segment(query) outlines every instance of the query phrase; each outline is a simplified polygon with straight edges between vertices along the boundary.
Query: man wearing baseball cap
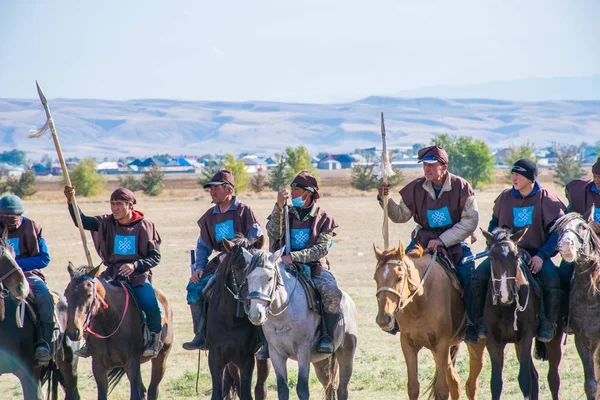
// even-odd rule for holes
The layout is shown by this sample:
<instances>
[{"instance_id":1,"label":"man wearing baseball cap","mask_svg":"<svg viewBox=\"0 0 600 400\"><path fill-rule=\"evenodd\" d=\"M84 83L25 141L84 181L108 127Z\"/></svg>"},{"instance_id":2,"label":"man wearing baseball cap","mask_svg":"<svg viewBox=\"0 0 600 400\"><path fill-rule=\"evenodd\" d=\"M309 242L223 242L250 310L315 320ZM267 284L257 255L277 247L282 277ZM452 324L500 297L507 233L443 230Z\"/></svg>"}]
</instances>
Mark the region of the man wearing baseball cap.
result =
<instances>
[{"instance_id":1,"label":"man wearing baseball cap","mask_svg":"<svg viewBox=\"0 0 600 400\"><path fill-rule=\"evenodd\" d=\"M537 276L543 288L544 314L540 314L540 325L537 338L541 341L548 342L554 337L561 306L562 296L558 271L551 259L556 253L558 237L556 232L550 234L550 229L556 220L565 214L566 208L560 199L541 187L537 180L538 172L536 163L529 159L520 159L514 163L511 169L512 188L504 190L495 201L492 218L487 231L491 232L498 227L508 228L513 233L528 228L518 243L519 251L528 262L530 272ZM476 312L478 337L485 337L487 331L482 319L489 278L491 274L491 265L489 259L485 259L476 269L473 275L473 295Z\"/></svg>"},{"instance_id":2,"label":"man wearing baseball cap","mask_svg":"<svg viewBox=\"0 0 600 400\"><path fill-rule=\"evenodd\" d=\"M206 318L207 302L203 294L203 290L219 266L220 256L216 256L209 261L209 256L215 251L224 252L223 239L232 240L238 233L249 239L256 239L263 235L261 227L253 211L246 205L238 200L234 193L235 182L233 174L224 169L217 172L203 187L209 190L213 205L197 222L200 232L196 247L196 261L187 288L187 299L192 315L195 336L191 341L183 344L184 349L189 350L206 349ZM259 353L258 357L266 357L266 347L263 346L264 351Z\"/></svg>"},{"instance_id":3,"label":"man wearing baseball cap","mask_svg":"<svg viewBox=\"0 0 600 400\"><path fill-rule=\"evenodd\" d=\"M478 340L475 330L471 297L471 273L475 265L474 261L462 262L463 258L473 255L466 240L472 237L478 225L479 215L474 192L469 183L461 177L451 174L448 170L448 155L443 148L436 146L428 146L418 151L418 161L423 163L424 177L413 180L400 190L401 197L398 203L390 198L388 204L388 215L393 222L404 223L413 218L417 225L412 234L412 239L406 250L410 250L418 244L427 249L440 251L448 256L456 266L457 276L464 290L464 300L467 313L468 325L465 340L476 344ZM378 199L382 207L382 195L388 195L390 185L381 183L379 187ZM396 333L397 329L389 332Z\"/></svg>"}]
</instances>

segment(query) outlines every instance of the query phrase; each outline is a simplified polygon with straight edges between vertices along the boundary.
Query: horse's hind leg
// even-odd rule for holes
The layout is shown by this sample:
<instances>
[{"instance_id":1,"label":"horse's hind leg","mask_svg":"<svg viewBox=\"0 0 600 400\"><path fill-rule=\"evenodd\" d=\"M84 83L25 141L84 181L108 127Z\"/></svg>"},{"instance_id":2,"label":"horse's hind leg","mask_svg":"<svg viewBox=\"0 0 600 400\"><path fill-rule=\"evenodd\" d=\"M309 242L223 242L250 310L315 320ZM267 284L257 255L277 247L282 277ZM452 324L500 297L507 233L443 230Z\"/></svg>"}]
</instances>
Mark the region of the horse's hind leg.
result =
<instances>
[{"instance_id":1,"label":"horse's hind leg","mask_svg":"<svg viewBox=\"0 0 600 400\"><path fill-rule=\"evenodd\" d=\"M469 375L465 387L467 398L471 400L477 399L478 391L478 379L484 366L485 352L485 345L482 340L477 344L472 344L468 343L467 346L469 353Z\"/></svg>"},{"instance_id":2,"label":"horse's hind leg","mask_svg":"<svg viewBox=\"0 0 600 400\"><path fill-rule=\"evenodd\" d=\"M587 347L585 343L581 338L578 341L578 335L575 335L575 341L576 347L582 362L584 373L584 389L588 400L597 400L597 382L595 376L594 357L592 348Z\"/></svg>"},{"instance_id":3,"label":"horse's hind leg","mask_svg":"<svg viewBox=\"0 0 600 400\"><path fill-rule=\"evenodd\" d=\"M336 352L336 357L338 362L339 374L339 380L337 392L338 399L343 400L348 399L349 392L348 391L349 382L353 372L353 365L355 353L357 346L357 339L355 335L346 334L343 347L340 347Z\"/></svg>"},{"instance_id":4,"label":"horse's hind leg","mask_svg":"<svg viewBox=\"0 0 600 400\"><path fill-rule=\"evenodd\" d=\"M158 356L151 361L152 365L151 372L151 379L150 384L148 390L148 400L154 400L158 399L158 387L164 376L166 371L166 363L168 352L162 350L158 355Z\"/></svg>"},{"instance_id":5,"label":"horse's hind leg","mask_svg":"<svg viewBox=\"0 0 600 400\"><path fill-rule=\"evenodd\" d=\"M460 379L456 371L455 364L456 359L456 355L455 355L458 350L458 346L452 346L449 353L448 364L446 372L446 381L449 391L450 395L452 399L459 399L461 391L460 384Z\"/></svg>"},{"instance_id":6,"label":"horse's hind leg","mask_svg":"<svg viewBox=\"0 0 600 400\"><path fill-rule=\"evenodd\" d=\"M434 359L436 366L435 378L431 387L433 392L435 394L434 398L443 400L448 399L450 392L450 388L448 385L448 380L452 380L456 379L454 376L448 377L448 370L451 366L450 353L450 348L448 343L440 342L434 352ZM453 387L453 399L457 399L460 394L460 389L457 394L457 388Z\"/></svg>"},{"instance_id":7,"label":"horse's hind leg","mask_svg":"<svg viewBox=\"0 0 600 400\"><path fill-rule=\"evenodd\" d=\"M256 360L257 379L256 382L254 394L256 400L265 400L267 396L267 380L269 373L270 365L268 360Z\"/></svg>"}]
</instances>

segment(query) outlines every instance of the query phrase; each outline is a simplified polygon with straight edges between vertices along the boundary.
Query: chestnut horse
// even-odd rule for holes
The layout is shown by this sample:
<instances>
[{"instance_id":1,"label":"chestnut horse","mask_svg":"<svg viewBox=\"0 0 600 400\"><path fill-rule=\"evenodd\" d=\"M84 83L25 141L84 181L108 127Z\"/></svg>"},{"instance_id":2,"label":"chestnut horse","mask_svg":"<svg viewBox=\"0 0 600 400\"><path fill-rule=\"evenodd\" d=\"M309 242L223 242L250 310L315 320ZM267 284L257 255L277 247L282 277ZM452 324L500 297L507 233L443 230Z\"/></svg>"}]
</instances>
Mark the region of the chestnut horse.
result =
<instances>
[{"instance_id":1,"label":"chestnut horse","mask_svg":"<svg viewBox=\"0 0 600 400\"><path fill-rule=\"evenodd\" d=\"M454 288L450 279L442 266L437 263L432 255L424 253L422 248L418 247L406 255L401 241L399 247L381 251L373 244L377 262L374 279L377 285L378 312L376 321L382 330L387 331L394 329L396 321L401 331L400 341L408 372L408 391L409 399L418 400L420 389L418 378L418 352L425 347L432 352L436 366L436 373L428 388L429 398L440 399L459 399L461 391L459 379L454 365L458 348L466 328L466 319L465 308L460 292ZM468 399L477 399L478 378L483 366L485 344L481 341L476 345L467 343L470 359L469 377L466 383L466 391Z\"/></svg>"}]
</instances>

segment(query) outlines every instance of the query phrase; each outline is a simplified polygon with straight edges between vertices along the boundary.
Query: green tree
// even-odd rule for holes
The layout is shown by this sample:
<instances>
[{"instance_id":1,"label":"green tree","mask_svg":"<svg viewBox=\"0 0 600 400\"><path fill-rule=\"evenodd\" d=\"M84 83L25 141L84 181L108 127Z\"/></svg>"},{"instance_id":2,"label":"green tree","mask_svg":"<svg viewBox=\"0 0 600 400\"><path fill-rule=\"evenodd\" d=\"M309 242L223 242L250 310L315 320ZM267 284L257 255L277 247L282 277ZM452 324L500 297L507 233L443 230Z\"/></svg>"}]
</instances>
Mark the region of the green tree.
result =
<instances>
[{"instance_id":1,"label":"green tree","mask_svg":"<svg viewBox=\"0 0 600 400\"><path fill-rule=\"evenodd\" d=\"M120 187L126 188L134 192L138 190L140 190L141 186L140 181L137 180L130 169L129 169L127 173L124 175L120 175L118 178Z\"/></svg>"},{"instance_id":2,"label":"green tree","mask_svg":"<svg viewBox=\"0 0 600 400\"><path fill-rule=\"evenodd\" d=\"M79 163L71 172L70 176L72 183L76 188L78 195L86 197L96 195L102 192L106 187L106 182L105 177L97 172L96 167L96 161L92 158L87 158Z\"/></svg>"},{"instance_id":3,"label":"green tree","mask_svg":"<svg viewBox=\"0 0 600 400\"><path fill-rule=\"evenodd\" d=\"M235 181L235 188L237 193L243 192L247 190L250 180L244 164L242 160L237 160L234 156L230 154L226 154L222 160L220 161L220 165L225 169L229 170L233 174Z\"/></svg>"},{"instance_id":4,"label":"green tree","mask_svg":"<svg viewBox=\"0 0 600 400\"><path fill-rule=\"evenodd\" d=\"M377 164L373 161L373 157L368 154L365 158L365 163L362 165L357 164L352 168L351 177L351 185L356 189L365 191L374 189L378 187L379 181L376 176ZM394 170L394 175L388 178L388 183L393 187L397 187L403 182L404 178L401 170L396 168Z\"/></svg>"},{"instance_id":5,"label":"green tree","mask_svg":"<svg viewBox=\"0 0 600 400\"><path fill-rule=\"evenodd\" d=\"M452 173L461 177L469 181L474 188L493 182L492 178L494 170L494 157L486 144L480 140L475 140L469 136L458 136L442 134L432 140L432 144L444 148L448 154L449 160L448 170Z\"/></svg>"},{"instance_id":6,"label":"green tree","mask_svg":"<svg viewBox=\"0 0 600 400\"><path fill-rule=\"evenodd\" d=\"M213 176L221 169L221 166L211 158L204 158L207 164L202 171L201 176L197 180L198 184L202 186L210 181Z\"/></svg>"},{"instance_id":7,"label":"green tree","mask_svg":"<svg viewBox=\"0 0 600 400\"><path fill-rule=\"evenodd\" d=\"M579 155L579 149L575 146L561 146L555 145L553 149L556 159L556 164L553 170L554 181L558 184L565 186L574 179L582 178L586 173L582 168L582 161Z\"/></svg>"},{"instance_id":8,"label":"green tree","mask_svg":"<svg viewBox=\"0 0 600 400\"><path fill-rule=\"evenodd\" d=\"M2 193L7 191L20 197L25 198L31 196L36 193L35 186L36 177L34 171L30 169L26 169L23 173L19 178L15 177L8 177L6 182L2 184Z\"/></svg>"},{"instance_id":9,"label":"green tree","mask_svg":"<svg viewBox=\"0 0 600 400\"><path fill-rule=\"evenodd\" d=\"M286 183L292 181L299 172L307 171L316 176L316 169L312 164L312 158L305 146L300 146L296 148L288 147L285 149L286 157L286 163L287 167L285 170Z\"/></svg>"},{"instance_id":10,"label":"green tree","mask_svg":"<svg viewBox=\"0 0 600 400\"><path fill-rule=\"evenodd\" d=\"M0 162L6 163L14 165L22 165L26 164L27 157L25 152L17 149L12 149L14 150L6 151L0 153Z\"/></svg>"},{"instance_id":11,"label":"green tree","mask_svg":"<svg viewBox=\"0 0 600 400\"><path fill-rule=\"evenodd\" d=\"M273 158L277 165L269 171L269 182L270 186L274 191L278 191L285 187L286 183L286 172L287 164L285 155L277 153Z\"/></svg>"},{"instance_id":12,"label":"green tree","mask_svg":"<svg viewBox=\"0 0 600 400\"><path fill-rule=\"evenodd\" d=\"M164 177L164 172L161 171L159 166L155 165L145 171L140 181L140 187L145 194L152 196L158 196L162 191L164 187L162 182Z\"/></svg>"},{"instance_id":13,"label":"green tree","mask_svg":"<svg viewBox=\"0 0 600 400\"><path fill-rule=\"evenodd\" d=\"M253 191L257 193L259 193L263 191L267 186L268 188L268 179L267 181L268 176L260 172L258 172L252 177L250 181L250 185Z\"/></svg>"},{"instance_id":14,"label":"green tree","mask_svg":"<svg viewBox=\"0 0 600 400\"><path fill-rule=\"evenodd\" d=\"M534 148L533 144L528 141L526 143L520 146L513 145L507 150L502 158L502 162L509 167L509 169L503 173L505 180L510 183L511 181L511 172L510 168L516 161L520 159L530 159L536 162L536 158L534 154Z\"/></svg>"}]
</instances>

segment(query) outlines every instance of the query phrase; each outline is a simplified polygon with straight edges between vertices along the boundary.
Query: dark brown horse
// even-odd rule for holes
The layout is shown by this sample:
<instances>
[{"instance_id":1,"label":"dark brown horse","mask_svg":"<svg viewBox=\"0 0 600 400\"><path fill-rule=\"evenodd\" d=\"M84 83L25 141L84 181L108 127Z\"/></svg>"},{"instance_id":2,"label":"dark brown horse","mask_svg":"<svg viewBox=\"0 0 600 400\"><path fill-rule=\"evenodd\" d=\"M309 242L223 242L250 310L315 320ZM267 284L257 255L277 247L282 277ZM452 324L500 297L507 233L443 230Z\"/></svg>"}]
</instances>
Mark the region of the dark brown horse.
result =
<instances>
[{"instance_id":1,"label":"dark brown horse","mask_svg":"<svg viewBox=\"0 0 600 400\"><path fill-rule=\"evenodd\" d=\"M57 399L59 382L65 394L65 399L72 400L80 399L77 387L77 358L73 354L73 348L68 338L61 332L53 344L53 359L46 365L39 365L35 359L34 350L37 338L34 317L26 308L20 308L29 293L29 287L23 273L16 263L13 249L3 237L0 241L0 374L13 373L21 382L24 400L43 399L42 385L48 381L48 391L53 399ZM56 306L56 314L60 326L64 328L66 324L66 303L64 299L60 299Z\"/></svg>"},{"instance_id":2,"label":"dark brown horse","mask_svg":"<svg viewBox=\"0 0 600 400\"><path fill-rule=\"evenodd\" d=\"M570 213L559 219L555 225L560 238L558 244L561 255L565 261L574 263L573 278L571 285L569 300L569 323L573 330L575 339L575 344L583 365L584 373L584 388L588 400L600 400L600 256L600 239L590 227L594 214L593 207L587 220L576 213Z\"/></svg>"},{"instance_id":3,"label":"dark brown horse","mask_svg":"<svg viewBox=\"0 0 600 400\"><path fill-rule=\"evenodd\" d=\"M80 340L84 332L88 332L87 342L92 356L92 369L97 386L99 400L106 400L109 392L126 372L130 382L130 399L145 399L146 389L141 378L141 364L151 359L141 357L144 347L144 338L142 326L142 318L140 310L125 287L120 284L113 284L100 277L100 266L94 268L82 267L74 270L71 263L68 268L71 279L64 293L68 301L67 335L73 340ZM172 346L173 332L172 311L169 303L161 291L155 289L157 298L164 308L164 314L162 336L164 345L156 358L152 359L151 381L148 390L148 400L158 399L158 387L165 374L167 358Z\"/></svg>"},{"instance_id":4,"label":"dark brown horse","mask_svg":"<svg viewBox=\"0 0 600 400\"><path fill-rule=\"evenodd\" d=\"M493 399L500 399L503 384L502 377L504 358L504 350L507 343L514 343L520 366L518 380L524 398L535 400L539 398L539 376L533 362L532 355L533 342L538 330L538 316L541 311L542 303L540 296L534 288L534 284L523 269L528 267L520 265L524 262L519 253L517 243L528 229L523 229L513 234L509 229L497 228L492 233L481 229L487 241L491 266L491 276L485 303L484 320L488 329L486 344L492 365L491 390ZM536 340L536 357L549 360L548 382L553 399L558 399L560 382L558 368L561 358L560 340L563 334L558 329L556 336L548 345Z\"/></svg>"},{"instance_id":5,"label":"dark brown horse","mask_svg":"<svg viewBox=\"0 0 600 400\"><path fill-rule=\"evenodd\" d=\"M243 248L252 253L263 246L263 237L253 240L248 240L242 237L237 237L231 242L225 240L225 247L229 254L223 259L214 278L213 290L208 303L207 324L207 336L208 360L212 378L212 400L221 400L229 391L232 377L234 391L238 394L241 400L252 399L252 392L251 388L253 372L255 364L255 353L262 346L256 329L249 321L243 307L243 292L248 293L244 286L245 274L249 261L244 257ZM266 399L267 389L266 381L269 373L269 365L268 360L257 360L257 380L254 393L257 399Z\"/></svg>"}]
</instances>

